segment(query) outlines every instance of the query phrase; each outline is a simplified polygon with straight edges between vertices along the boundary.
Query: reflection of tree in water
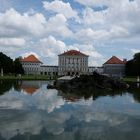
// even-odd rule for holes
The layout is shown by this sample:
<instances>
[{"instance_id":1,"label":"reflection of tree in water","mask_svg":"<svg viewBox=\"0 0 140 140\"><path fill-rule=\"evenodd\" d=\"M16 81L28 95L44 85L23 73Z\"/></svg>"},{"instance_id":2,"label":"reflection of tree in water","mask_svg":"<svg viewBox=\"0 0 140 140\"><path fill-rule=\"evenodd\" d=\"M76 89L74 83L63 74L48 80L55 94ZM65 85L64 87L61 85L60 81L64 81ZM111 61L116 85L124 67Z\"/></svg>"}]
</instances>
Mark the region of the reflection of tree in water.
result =
<instances>
[{"instance_id":1,"label":"reflection of tree in water","mask_svg":"<svg viewBox=\"0 0 140 140\"><path fill-rule=\"evenodd\" d=\"M3 94L8 91L12 88L14 88L15 91L21 92L21 90L24 90L26 93L31 94L35 93L37 89L39 89L41 84L40 81L29 81L15 80L1 80L0 83L0 94Z\"/></svg>"},{"instance_id":2,"label":"reflection of tree in water","mask_svg":"<svg viewBox=\"0 0 140 140\"><path fill-rule=\"evenodd\" d=\"M111 96L112 97L117 96L119 96L117 95L122 96L125 92L121 90L104 90L96 89L94 93L93 94L93 100L95 100L100 97L105 96Z\"/></svg>"},{"instance_id":3,"label":"reflection of tree in water","mask_svg":"<svg viewBox=\"0 0 140 140\"><path fill-rule=\"evenodd\" d=\"M12 82L8 80L4 81L6 80L0 80L0 95L4 94L5 92L10 90L12 87Z\"/></svg>"},{"instance_id":4,"label":"reflection of tree in water","mask_svg":"<svg viewBox=\"0 0 140 140\"><path fill-rule=\"evenodd\" d=\"M1 95L8 91L13 87L15 89L13 90L20 91L20 87L21 83L20 81L12 80L0 80L0 95Z\"/></svg>"},{"instance_id":5,"label":"reflection of tree in water","mask_svg":"<svg viewBox=\"0 0 140 140\"><path fill-rule=\"evenodd\" d=\"M90 88L83 90L79 90L75 92L68 90L70 91L58 91L58 94L64 98L65 100L72 101L72 102L76 101L81 98L84 98L85 100L88 99L92 97L93 99L94 100L95 100L100 97L105 96L111 96L113 97L118 95L122 96L124 94L128 92L128 93L132 94L135 101L140 102L140 88L135 88L137 87L126 90L106 90L94 88L95 89L91 88L90 90Z\"/></svg>"},{"instance_id":6,"label":"reflection of tree in water","mask_svg":"<svg viewBox=\"0 0 140 140\"><path fill-rule=\"evenodd\" d=\"M20 93L21 89L22 81L18 80L14 81L13 84L14 90L19 91Z\"/></svg>"},{"instance_id":7,"label":"reflection of tree in water","mask_svg":"<svg viewBox=\"0 0 140 140\"><path fill-rule=\"evenodd\" d=\"M60 91L59 89L58 94L58 95L62 96L65 100L71 101L75 101L81 98L84 98L85 100L91 98L92 96L93 100L95 100L100 97L104 96L108 96L108 95L113 97L114 96L121 95L126 92L122 91L123 90L113 90L115 91L110 90L106 90L94 88L90 88L83 90L79 90L75 92L68 90L70 91L66 90L68 91Z\"/></svg>"}]
</instances>

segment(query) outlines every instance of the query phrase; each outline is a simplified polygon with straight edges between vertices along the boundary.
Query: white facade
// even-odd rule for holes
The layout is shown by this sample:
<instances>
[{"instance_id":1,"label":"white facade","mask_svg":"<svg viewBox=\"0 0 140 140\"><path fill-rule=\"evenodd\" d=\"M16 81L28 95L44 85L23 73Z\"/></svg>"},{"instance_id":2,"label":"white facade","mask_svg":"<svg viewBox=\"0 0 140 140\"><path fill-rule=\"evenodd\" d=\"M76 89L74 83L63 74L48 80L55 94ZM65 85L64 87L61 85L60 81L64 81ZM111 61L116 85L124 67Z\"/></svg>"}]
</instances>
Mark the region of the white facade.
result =
<instances>
[{"instance_id":1,"label":"white facade","mask_svg":"<svg viewBox=\"0 0 140 140\"><path fill-rule=\"evenodd\" d=\"M110 59L103 64L104 71L104 75L105 74L110 76L121 77L125 75L125 65L127 61L126 59L122 60L115 56L112 56Z\"/></svg>"},{"instance_id":2,"label":"white facade","mask_svg":"<svg viewBox=\"0 0 140 140\"><path fill-rule=\"evenodd\" d=\"M44 65L40 66L40 74L43 75L56 76L58 75L58 66L47 66Z\"/></svg>"},{"instance_id":3,"label":"white facade","mask_svg":"<svg viewBox=\"0 0 140 140\"><path fill-rule=\"evenodd\" d=\"M41 63L37 62L21 62L22 65L25 72L25 74L28 74L26 75L31 74L40 74L39 70L41 65Z\"/></svg>"},{"instance_id":4,"label":"white facade","mask_svg":"<svg viewBox=\"0 0 140 140\"><path fill-rule=\"evenodd\" d=\"M72 51L69 51L65 53L59 55L58 66L58 71L59 75L76 75L87 74L88 72L88 56L84 54L83 54L80 52L74 50L70 50Z\"/></svg>"},{"instance_id":5,"label":"white facade","mask_svg":"<svg viewBox=\"0 0 140 140\"><path fill-rule=\"evenodd\" d=\"M55 76L60 75L60 76L65 75L70 75L70 76L74 75L89 74L93 74L94 71L98 72L100 74L106 74L112 76L123 76L125 73L125 62L121 60L114 56L105 63L104 62L103 67L91 67L93 66L88 67L88 55L86 55L82 53L79 51L74 50L70 50L70 51L65 52L62 54L58 55L58 66L56 66L42 65L42 62L39 60L33 55L31 55L25 58L21 59L21 63L25 72L25 74L34 74L34 75L38 74L51 76Z\"/></svg>"},{"instance_id":6,"label":"white facade","mask_svg":"<svg viewBox=\"0 0 140 140\"><path fill-rule=\"evenodd\" d=\"M105 64L103 65L104 69L104 74L106 74L110 76L117 76L121 77L125 75L125 64Z\"/></svg>"}]
</instances>

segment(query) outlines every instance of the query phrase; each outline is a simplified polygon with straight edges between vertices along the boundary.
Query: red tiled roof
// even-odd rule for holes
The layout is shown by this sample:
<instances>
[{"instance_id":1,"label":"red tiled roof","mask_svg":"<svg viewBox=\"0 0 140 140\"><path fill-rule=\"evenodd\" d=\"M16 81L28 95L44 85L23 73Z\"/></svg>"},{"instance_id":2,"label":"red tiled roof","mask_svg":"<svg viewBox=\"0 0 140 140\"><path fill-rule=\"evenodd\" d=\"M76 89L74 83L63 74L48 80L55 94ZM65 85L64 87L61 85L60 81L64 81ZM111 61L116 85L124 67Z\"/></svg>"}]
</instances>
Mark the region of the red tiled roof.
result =
<instances>
[{"instance_id":1,"label":"red tiled roof","mask_svg":"<svg viewBox=\"0 0 140 140\"><path fill-rule=\"evenodd\" d=\"M59 55L80 55L89 56L85 54L84 54L79 51L75 50L70 50L66 52L65 52Z\"/></svg>"},{"instance_id":2,"label":"red tiled roof","mask_svg":"<svg viewBox=\"0 0 140 140\"><path fill-rule=\"evenodd\" d=\"M124 64L127 63L121 60L115 56L112 56L109 60L104 63L105 64Z\"/></svg>"},{"instance_id":3,"label":"red tiled roof","mask_svg":"<svg viewBox=\"0 0 140 140\"><path fill-rule=\"evenodd\" d=\"M35 62L42 63L40 60L33 55L30 55L20 60L23 62Z\"/></svg>"}]
</instances>

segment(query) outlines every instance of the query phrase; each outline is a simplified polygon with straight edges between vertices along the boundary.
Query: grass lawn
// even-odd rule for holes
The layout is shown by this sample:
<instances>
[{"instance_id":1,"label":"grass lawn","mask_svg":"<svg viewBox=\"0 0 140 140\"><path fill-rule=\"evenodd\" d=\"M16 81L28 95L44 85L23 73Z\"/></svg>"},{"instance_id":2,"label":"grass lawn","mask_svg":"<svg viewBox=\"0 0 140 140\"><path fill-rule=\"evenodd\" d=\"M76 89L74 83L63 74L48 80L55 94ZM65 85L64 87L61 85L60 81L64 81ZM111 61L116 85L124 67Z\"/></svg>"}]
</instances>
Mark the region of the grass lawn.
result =
<instances>
[{"instance_id":1,"label":"grass lawn","mask_svg":"<svg viewBox=\"0 0 140 140\"><path fill-rule=\"evenodd\" d=\"M39 75L26 75L19 77L20 76L9 75L11 76L7 75L5 76L0 76L0 80L50 80L50 78L49 76ZM54 77L52 78L51 79L56 79Z\"/></svg>"},{"instance_id":2,"label":"grass lawn","mask_svg":"<svg viewBox=\"0 0 140 140\"><path fill-rule=\"evenodd\" d=\"M137 77L125 77L122 79L126 82L136 82L137 81Z\"/></svg>"}]
</instances>

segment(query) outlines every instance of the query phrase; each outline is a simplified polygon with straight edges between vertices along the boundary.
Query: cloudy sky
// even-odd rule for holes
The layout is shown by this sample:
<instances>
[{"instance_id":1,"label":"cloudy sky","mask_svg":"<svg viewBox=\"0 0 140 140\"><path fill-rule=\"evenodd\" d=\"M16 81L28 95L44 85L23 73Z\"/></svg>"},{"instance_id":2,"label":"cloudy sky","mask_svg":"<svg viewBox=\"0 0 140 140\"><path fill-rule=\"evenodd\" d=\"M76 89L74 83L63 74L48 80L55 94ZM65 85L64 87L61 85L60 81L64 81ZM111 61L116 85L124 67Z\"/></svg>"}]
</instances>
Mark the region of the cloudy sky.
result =
<instances>
[{"instance_id":1,"label":"cloudy sky","mask_svg":"<svg viewBox=\"0 0 140 140\"><path fill-rule=\"evenodd\" d=\"M73 0L0 0L0 50L13 58L20 56L26 56L32 53L39 57L39 59L48 65L56 65L58 60L57 55L67 50L74 49L79 50L89 55L89 65L100 66L109 58L113 55L123 58L131 59L135 53L140 51L140 0Z\"/></svg>"}]
</instances>

